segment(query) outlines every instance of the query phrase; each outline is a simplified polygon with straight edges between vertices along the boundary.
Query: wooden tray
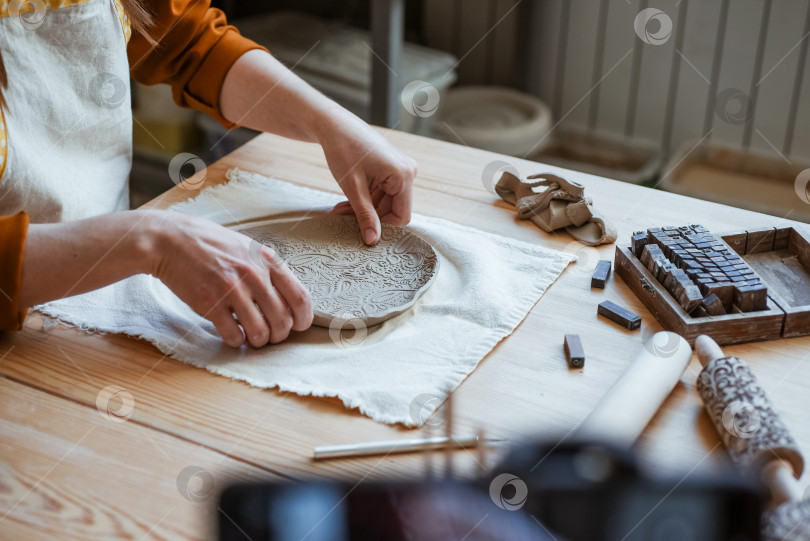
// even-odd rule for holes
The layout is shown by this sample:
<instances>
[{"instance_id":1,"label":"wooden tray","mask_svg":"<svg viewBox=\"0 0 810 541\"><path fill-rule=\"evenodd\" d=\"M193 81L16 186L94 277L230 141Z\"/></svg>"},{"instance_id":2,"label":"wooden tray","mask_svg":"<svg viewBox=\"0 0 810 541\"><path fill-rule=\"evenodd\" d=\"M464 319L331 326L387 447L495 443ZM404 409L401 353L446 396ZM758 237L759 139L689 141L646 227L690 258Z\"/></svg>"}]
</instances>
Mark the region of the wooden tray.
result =
<instances>
[{"instance_id":1,"label":"wooden tray","mask_svg":"<svg viewBox=\"0 0 810 541\"><path fill-rule=\"evenodd\" d=\"M719 345L726 345L808 335L810 331L810 237L805 233L792 227L784 228L770 227L724 234L719 237L741 256L759 275L768 288L768 309L755 312L727 314L720 316L692 317L684 310L629 249L616 245L615 271L641 300L663 327L682 336L691 344L701 334L709 334Z\"/></svg>"}]
</instances>

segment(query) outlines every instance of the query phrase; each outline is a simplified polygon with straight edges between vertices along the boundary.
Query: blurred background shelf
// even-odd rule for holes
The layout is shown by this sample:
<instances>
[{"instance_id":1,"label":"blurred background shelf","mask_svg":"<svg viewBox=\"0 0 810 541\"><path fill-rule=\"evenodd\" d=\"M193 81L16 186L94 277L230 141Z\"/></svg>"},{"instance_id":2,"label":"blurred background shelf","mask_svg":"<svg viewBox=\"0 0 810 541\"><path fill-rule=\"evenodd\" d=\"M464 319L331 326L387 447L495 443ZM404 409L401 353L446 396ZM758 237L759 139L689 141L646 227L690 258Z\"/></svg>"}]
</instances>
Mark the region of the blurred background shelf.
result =
<instances>
[{"instance_id":1,"label":"blurred background shelf","mask_svg":"<svg viewBox=\"0 0 810 541\"><path fill-rule=\"evenodd\" d=\"M413 115L399 102L389 119L396 128L467 144L441 124L448 89L471 85L509 87L548 105L553 119L551 131L527 158L650 186L681 191L675 177L686 171L679 161L690 162L689 195L763 211L760 199L775 183L785 195L767 206L770 214L806 220L810 205L797 186L793 196L784 189L796 181L795 172L810 160L810 92L805 92L810 28L810 4L804 0L676 0L613 2L606 0L404 0L401 13L379 10L386 0L335 2L312 0L265 2L250 0L217 3L245 33L261 42L311 84L366 119L372 120L373 100L391 102L391 88L375 88L371 65L376 51L386 53L391 44L372 33L373 11L401 18L402 69L391 67L386 84L393 84L396 98L409 82L420 79L437 90L440 100L435 114ZM196 148L207 164L251 137L251 132L225 132L217 124L197 118L183 124L188 136L168 134L162 145ZM720 172L729 160L712 163L712 172L694 167L695 160L719 147L752 159L759 166ZM143 182L133 173L133 186ZM305 52L321 40L308 56Z\"/></svg>"}]
</instances>

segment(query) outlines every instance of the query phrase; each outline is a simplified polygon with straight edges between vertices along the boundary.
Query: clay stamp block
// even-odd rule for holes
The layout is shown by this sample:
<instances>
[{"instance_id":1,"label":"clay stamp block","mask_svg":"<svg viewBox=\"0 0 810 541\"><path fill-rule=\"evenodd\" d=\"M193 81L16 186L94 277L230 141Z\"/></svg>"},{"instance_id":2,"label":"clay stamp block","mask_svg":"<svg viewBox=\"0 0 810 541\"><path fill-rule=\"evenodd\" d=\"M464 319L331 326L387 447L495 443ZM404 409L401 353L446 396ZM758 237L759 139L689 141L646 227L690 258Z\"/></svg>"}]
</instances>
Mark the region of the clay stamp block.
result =
<instances>
[{"instance_id":1,"label":"clay stamp block","mask_svg":"<svg viewBox=\"0 0 810 541\"><path fill-rule=\"evenodd\" d=\"M639 328L641 324L641 317L611 301L604 301L598 305L598 314L616 323L629 330L633 330Z\"/></svg>"},{"instance_id":2,"label":"clay stamp block","mask_svg":"<svg viewBox=\"0 0 810 541\"><path fill-rule=\"evenodd\" d=\"M733 284L729 282L714 282L701 288L702 293L706 296L713 293L719 298L725 307L730 307L734 301L734 293L735 289Z\"/></svg>"},{"instance_id":3,"label":"clay stamp block","mask_svg":"<svg viewBox=\"0 0 810 541\"><path fill-rule=\"evenodd\" d=\"M703 298L701 305L707 313L708 315L717 316L726 314L726 311L720 299L713 293Z\"/></svg>"},{"instance_id":4,"label":"clay stamp block","mask_svg":"<svg viewBox=\"0 0 810 541\"><path fill-rule=\"evenodd\" d=\"M652 244L646 244L642 250L641 261L652 273L654 268L653 261L656 257L660 258L664 257L663 253L658 245Z\"/></svg>"},{"instance_id":5,"label":"clay stamp block","mask_svg":"<svg viewBox=\"0 0 810 541\"><path fill-rule=\"evenodd\" d=\"M753 309L754 311L767 310L768 296L768 290L765 285L760 283L759 285L755 286L748 286L755 288L754 292Z\"/></svg>"},{"instance_id":6,"label":"clay stamp block","mask_svg":"<svg viewBox=\"0 0 810 541\"><path fill-rule=\"evenodd\" d=\"M611 262L608 260L600 260L597 265L592 277L591 286L593 288L605 289L604 288L611 269Z\"/></svg>"},{"instance_id":7,"label":"clay stamp block","mask_svg":"<svg viewBox=\"0 0 810 541\"><path fill-rule=\"evenodd\" d=\"M753 311L753 301L754 297L753 293L748 290L749 286L743 286L743 287L735 289L734 294L734 305L742 312L748 312Z\"/></svg>"},{"instance_id":8,"label":"clay stamp block","mask_svg":"<svg viewBox=\"0 0 810 541\"><path fill-rule=\"evenodd\" d=\"M688 256L683 258L680 267L686 271L690 268L697 264L696 263L694 259Z\"/></svg>"},{"instance_id":9,"label":"clay stamp block","mask_svg":"<svg viewBox=\"0 0 810 541\"><path fill-rule=\"evenodd\" d=\"M681 248L673 249L672 254L672 259L673 263L679 267L684 267L684 259L687 255L687 252Z\"/></svg>"},{"instance_id":10,"label":"clay stamp block","mask_svg":"<svg viewBox=\"0 0 810 541\"><path fill-rule=\"evenodd\" d=\"M761 228L747 230L748 235L746 245L745 254L754 254L772 251L775 238L775 228L771 227L765 227Z\"/></svg>"},{"instance_id":11,"label":"clay stamp block","mask_svg":"<svg viewBox=\"0 0 810 541\"><path fill-rule=\"evenodd\" d=\"M703 298L699 288L690 281L686 286L679 282L679 286L676 290L677 293L675 297L679 304L688 312L692 312L702 302Z\"/></svg>"},{"instance_id":12,"label":"clay stamp block","mask_svg":"<svg viewBox=\"0 0 810 541\"><path fill-rule=\"evenodd\" d=\"M659 280L659 276L664 276L665 272L663 269L665 265L670 262L663 256L659 256L652 259L652 267L650 271L656 278L656 280Z\"/></svg>"},{"instance_id":13,"label":"clay stamp block","mask_svg":"<svg viewBox=\"0 0 810 541\"><path fill-rule=\"evenodd\" d=\"M759 285L750 285L736 288L734 294L734 305L738 307L743 312L749 312L759 310L767 309L767 289L763 286Z\"/></svg>"},{"instance_id":14,"label":"clay stamp block","mask_svg":"<svg viewBox=\"0 0 810 541\"><path fill-rule=\"evenodd\" d=\"M664 280L661 283L667 291L673 294L674 289L676 281L672 272L670 272L664 276Z\"/></svg>"},{"instance_id":15,"label":"clay stamp block","mask_svg":"<svg viewBox=\"0 0 810 541\"><path fill-rule=\"evenodd\" d=\"M672 274L676 267L667 259L661 264L656 275L657 280L662 284L666 283L667 276Z\"/></svg>"},{"instance_id":16,"label":"clay stamp block","mask_svg":"<svg viewBox=\"0 0 810 541\"><path fill-rule=\"evenodd\" d=\"M645 245L641 251L641 255L637 256L643 265L649 270L651 259L650 245Z\"/></svg>"},{"instance_id":17,"label":"clay stamp block","mask_svg":"<svg viewBox=\"0 0 810 541\"><path fill-rule=\"evenodd\" d=\"M641 258L643 249L651 241L649 236L646 232L640 231L634 233L631 237L631 248L632 252L637 256L635 257Z\"/></svg>"},{"instance_id":18,"label":"clay stamp block","mask_svg":"<svg viewBox=\"0 0 810 541\"><path fill-rule=\"evenodd\" d=\"M702 272L700 268L694 267L689 267L685 270L690 279L695 280L698 276Z\"/></svg>"},{"instance_id":19,"label":"clay stamp block","mask_svg":"<svg viewBox=\"0 0 810 541\"><path fill-rule=\"evenodd\" d=\"M674 292L678 287L679 282L688 281L691 285L691 281L683 270L679 268L674 268L671 273L666 276L663 285L674 297L675 293ZM681 287L685 286L687 284L682 284Z\"/></svg>"},{"instance_id":20,"label":"clay stamp block","mask_svg":"<svg viewBox=\"0 0 810 541\"><path fill-rule=\"evenodd\" d=\"M567 361L570 368L581 368L584 366L585 358L584 350L582 346L580 337L576 334L566 334L564 338L564 345Z\"/></svg>"}]
</instances>

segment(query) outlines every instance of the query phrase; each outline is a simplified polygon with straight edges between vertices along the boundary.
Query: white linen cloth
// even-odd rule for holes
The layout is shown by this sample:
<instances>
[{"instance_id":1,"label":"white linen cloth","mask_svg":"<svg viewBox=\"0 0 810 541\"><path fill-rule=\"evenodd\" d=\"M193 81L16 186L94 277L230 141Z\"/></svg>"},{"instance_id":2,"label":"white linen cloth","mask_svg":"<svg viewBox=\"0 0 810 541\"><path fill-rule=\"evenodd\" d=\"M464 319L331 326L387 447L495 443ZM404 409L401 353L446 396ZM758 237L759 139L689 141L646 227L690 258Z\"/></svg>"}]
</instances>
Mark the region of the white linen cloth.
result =
<instances>
[{"instance_id":1,"label":"white linen cloth","mask_svg":"<svg viewBox=\"0 0 810 541\"><path fill-rule=\"evenodd\" d=\"M348 408L355 408L377 421L419 426L500 340L509 335L572 259L572 255L480 231L437 218L415 215L409 229L430 243L439 255L440 269L433 285L409 311L357 334L349 327L341 333L318 327L294 334L286 342L257 349L246 346L235 350L223 345L212 324L191 310L164 285L152 276L138 275L103 289L40 306L40 311L86 329L129 334L146 339L171 357L231 378L242 380L256 386L324 397L339 397ZM301 209L328 209L340 200L339 196L232 169L227 184L206 189L195 199L172 206L170 210L206 217L222 224Z\"/></svg>"}]
</instances>

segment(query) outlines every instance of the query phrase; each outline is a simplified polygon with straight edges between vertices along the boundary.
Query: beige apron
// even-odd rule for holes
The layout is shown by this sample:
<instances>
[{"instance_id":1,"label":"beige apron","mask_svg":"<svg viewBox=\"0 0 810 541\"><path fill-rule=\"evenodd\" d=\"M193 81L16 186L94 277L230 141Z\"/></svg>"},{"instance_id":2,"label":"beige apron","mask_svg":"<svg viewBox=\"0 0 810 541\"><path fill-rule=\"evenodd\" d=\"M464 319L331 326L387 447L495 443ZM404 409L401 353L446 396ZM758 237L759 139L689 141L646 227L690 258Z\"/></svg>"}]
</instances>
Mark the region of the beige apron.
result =
<instances>
[{"instance_id":1,"label":"beige apron","mask_svg":"<svg viewBox=\"0 0 810 541\"><path fill-rule=\"evenodd\" d=\"M131 166L132 140L132 121L126 44L129 28L121 7L112 0L35 1L38 11L18 13L21 0L0 1L0 44L9 84L4 94L8 105L0 119L0 158L0 215L10 215L25 210L33 222L53 222L77 219L128 208L128 178Z\"/></svg>"}]
</instances>

